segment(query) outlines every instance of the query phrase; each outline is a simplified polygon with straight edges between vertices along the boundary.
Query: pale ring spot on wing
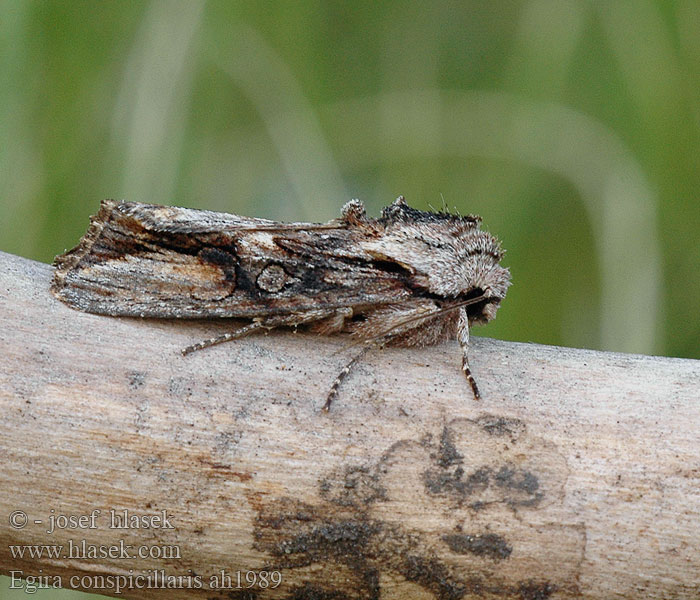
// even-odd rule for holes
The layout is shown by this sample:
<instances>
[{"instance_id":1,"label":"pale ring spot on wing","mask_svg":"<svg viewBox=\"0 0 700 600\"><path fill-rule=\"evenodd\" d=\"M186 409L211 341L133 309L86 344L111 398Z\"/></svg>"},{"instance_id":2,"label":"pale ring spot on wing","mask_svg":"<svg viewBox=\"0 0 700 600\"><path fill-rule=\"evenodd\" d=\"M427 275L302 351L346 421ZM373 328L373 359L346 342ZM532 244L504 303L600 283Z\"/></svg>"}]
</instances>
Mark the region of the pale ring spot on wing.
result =
<instances>
[{"instance_id":1,"label":"pale ring spot on wing","mask_svg":"<svg viewBox=\"0 0 700 600\"><path fill-rule=\"evenodd\" d=\"M289 277L282 267L276 264L270 264L264 268L258 276L256 281L257 285L261 290L272 293L280 291L288 281Z\"/></svg>"}]
</instances>

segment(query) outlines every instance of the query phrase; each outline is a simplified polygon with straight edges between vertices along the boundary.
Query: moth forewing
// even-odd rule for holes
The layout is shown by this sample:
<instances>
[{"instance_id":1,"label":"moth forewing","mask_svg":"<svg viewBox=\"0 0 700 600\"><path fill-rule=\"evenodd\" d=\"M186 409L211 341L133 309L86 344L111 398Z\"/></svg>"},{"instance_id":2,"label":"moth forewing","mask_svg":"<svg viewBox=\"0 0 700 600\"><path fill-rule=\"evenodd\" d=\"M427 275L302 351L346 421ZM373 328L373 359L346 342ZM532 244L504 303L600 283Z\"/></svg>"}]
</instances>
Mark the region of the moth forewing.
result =
<instances>
[{"instance_id":1,"label":"moth forewing","mask_svg":"<svg viewBox=\"0 0 700 600\"><path fill-rule=\"evenodd\" d=\"M106 202L77 248L56 259L57 268L52 287L54 294L73 307L84 311L115 316L173 317L184 318L227 317L252 318L389 303L412 294L396 273L377 268L356 244L354 232L342 221L317 233L315 224L295 224L288 230L284 224L205 211L131 203ZM356 258L354 265L346 258L354 252Z\"/></svg>"},{"instance_id":2,"label":"moth forewing","mask_svg":"<svg viewBox=\"0 0 700 600\"><path fill-rule=\"evenodd\" d=\"M478 390L469 369L467 357L469 325L491 320L510 283L508 270L499 265L502 254L496 238L479 229L479 217L413 210L400 197L376 219L368 218L360 201L346 203L340 218L324 224L286 223L199 210L106 200L77 247L56 259L52 291L60 299L78 310L106 315L175 318L231 317L252 319L251 325L235 333L189 346L187 353L263 329L285 326L308 325L325 335L346 331L370 344L426 345L457 337L463 349L462 367L477 398ZM359 358L355 356L332 386L324 408L328 407L343 378Z\"/></svg>"}]
</instances>

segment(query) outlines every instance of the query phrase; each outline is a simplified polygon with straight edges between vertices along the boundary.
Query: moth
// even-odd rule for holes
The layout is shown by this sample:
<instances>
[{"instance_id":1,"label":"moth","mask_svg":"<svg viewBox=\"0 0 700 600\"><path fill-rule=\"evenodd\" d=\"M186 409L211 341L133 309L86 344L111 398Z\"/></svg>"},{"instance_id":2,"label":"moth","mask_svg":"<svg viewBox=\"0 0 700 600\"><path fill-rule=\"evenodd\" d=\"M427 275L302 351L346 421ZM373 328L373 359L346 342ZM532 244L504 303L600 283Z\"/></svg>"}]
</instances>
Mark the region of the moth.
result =
<instances>
[{"instance_id":1,"label":"moth","mask_svg":"<svg viewBox=\"0 0 700 600\"><path fill-rule=\"evenodd\" d=\"M480 229L480 217L416 210L401 197L382 210L380 218L369 218L361 201L353 200L344 205L340 217L326 223L284 223L201 210L106 200L77 247L56 258L52 293L74 309L103 315L154 318L240 318L250 322L233 332L186 347L185 354L263 330L302 325L322 335L349 332L361 347L331 385L323 410L328 411L344 378L368 349L376 345L421 346L457 338L462 348L462 369L477 400L481 396L468 364L469 327L493 319L511 281L508 269L500 265L503 254L497 238Z\"/></svg>"}]
</instances>

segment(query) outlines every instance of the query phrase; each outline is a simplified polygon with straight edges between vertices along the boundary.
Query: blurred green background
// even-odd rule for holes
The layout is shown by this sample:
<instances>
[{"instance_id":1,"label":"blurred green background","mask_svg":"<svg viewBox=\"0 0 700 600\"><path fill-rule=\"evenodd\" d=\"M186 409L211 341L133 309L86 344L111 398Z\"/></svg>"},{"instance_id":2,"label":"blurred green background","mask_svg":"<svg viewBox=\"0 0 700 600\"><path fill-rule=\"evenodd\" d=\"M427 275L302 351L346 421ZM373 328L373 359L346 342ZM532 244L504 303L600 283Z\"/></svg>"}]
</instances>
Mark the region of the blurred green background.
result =
<instances>
[{"instance_id":1,"label":"blurred green background","mask_svg":"<svg viewBox=\"0 0 700 600\"><path fill-rule=\"evenodd\" d=\"M503 241L514 282L495 322L476 331L477 335L579 347L700 358L700 198L700 1L562 0L438 2L355 2L48 1L0 0L0 250L47 262L76 243L104 197L202 208L277 219L323 221L337 216L343 203L354 196L364 200L373 216L400 193L418 208L449 206L483 216L485 227Z\"/></svg>"}]
</instances>

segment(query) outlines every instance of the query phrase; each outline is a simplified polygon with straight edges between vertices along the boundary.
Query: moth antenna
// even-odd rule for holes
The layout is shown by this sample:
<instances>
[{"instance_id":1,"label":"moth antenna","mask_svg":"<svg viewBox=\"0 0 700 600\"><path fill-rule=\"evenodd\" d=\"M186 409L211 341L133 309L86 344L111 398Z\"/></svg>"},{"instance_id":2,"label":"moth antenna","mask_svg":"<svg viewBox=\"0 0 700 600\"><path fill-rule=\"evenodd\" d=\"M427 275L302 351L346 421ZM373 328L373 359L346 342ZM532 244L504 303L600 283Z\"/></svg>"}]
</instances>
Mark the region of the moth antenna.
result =
<instances>
[{"instance_id":1,"label":"moth antenna","mask_svg":"<svg viewBox=\"0 0 700 600\"><path fill-rule=\"evenodd\" d=\"M255 331L264 328L269 329L270 327L266 326L264 322L255 321L245 326L244 326L233 332L228 333L212 338L207 339L195 344L188 346L180 351L184 355L216 345L244 337Z\"/></svg>"}]
</instances>

